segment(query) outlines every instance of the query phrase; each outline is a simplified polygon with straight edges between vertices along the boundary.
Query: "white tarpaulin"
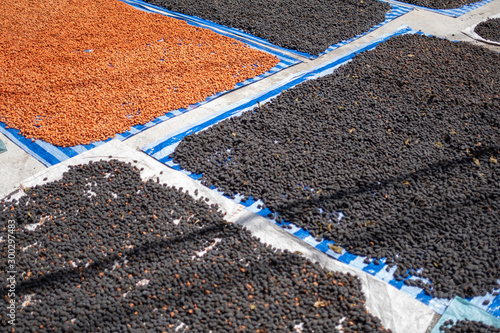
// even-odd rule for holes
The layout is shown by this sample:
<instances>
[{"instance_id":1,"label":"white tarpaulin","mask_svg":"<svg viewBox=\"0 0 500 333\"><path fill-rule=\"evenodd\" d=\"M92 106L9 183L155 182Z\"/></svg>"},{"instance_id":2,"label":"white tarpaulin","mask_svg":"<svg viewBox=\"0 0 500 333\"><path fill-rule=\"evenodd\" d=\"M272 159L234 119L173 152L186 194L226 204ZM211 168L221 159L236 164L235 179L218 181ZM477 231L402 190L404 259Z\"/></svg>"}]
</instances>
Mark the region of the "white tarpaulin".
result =
<instances>
[{"instance_id":1,"label":"white tarpaulin","mask_svg":"<svg viewBox=\"0 0 500 333\"><path fill-rule=\"evenodd\" d=\"M486 39L477 34L475 31L476 26L482 22L480 22L476 24L468 27L463 30L462 33L476 40L486 43L494 45L500 46L500 42ZM500 14L496 14L489 17L491 19L496 18L500 18Z\"/></svg>"},{"instance_id":2,"label":"white tarpaulin","mask_svg":"<svg viewBox=\"0 0 500 333\"><path fill-rule=\"evenodd\" d=\"M390 285L366 273L342 263L328 256L260 216L247 210L242 206L229 199L222 196L202 185L183 173L174 170L143 153L136 151L116 139L92 150L47 169L36 175L22 182L21 187L26 188L61 179L64 172L68 170L68 165L85 164L92 160L94 161L114 159L132 163L140 169L144 168L141 174L143 180L159 178L160 182L186 190L193 194L197 188L198 196L202 196L219 205L221 211L227 213L226 220L242 225L262 241L279 249L286 249L293 252L299 251L307 258L332 271L349 272L359 277L367 300L366 307L372 314L380 318L384 326L396 333L425 333L431 323L435 313L432 309ZM11 197L16 199L24 194L21 189ZM0 198L8 194L4 193Z\"/></svg>"}]
</instances>

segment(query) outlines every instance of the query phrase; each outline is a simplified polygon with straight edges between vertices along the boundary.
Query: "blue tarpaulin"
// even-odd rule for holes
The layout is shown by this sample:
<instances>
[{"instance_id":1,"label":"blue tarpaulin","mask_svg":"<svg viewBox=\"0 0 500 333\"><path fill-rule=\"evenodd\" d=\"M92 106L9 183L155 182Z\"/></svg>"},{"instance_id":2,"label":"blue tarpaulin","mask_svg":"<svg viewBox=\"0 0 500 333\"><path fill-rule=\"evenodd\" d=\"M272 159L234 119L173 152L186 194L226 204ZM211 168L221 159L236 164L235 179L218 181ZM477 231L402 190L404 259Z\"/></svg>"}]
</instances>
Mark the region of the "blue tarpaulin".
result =
<instances>
[{"instance_id":1,"label":"blue tarpaulin","mask_svg":"<svg viewBox=\"0 0 500 333\"><path fill-rule=\"evenodd\" d=\"M454 17L458 17L487 4L495 0L485 0L474 3L468 4L458 8L450 9L437 9L426 7L415 5L408 3L400 1L394 0L385 0L389 3L392 3L411 8L417 9L421 9L448 16Z\"/></svg>"},{"instance_id":2,"label":"blue tarpaulin","mask_svg":"<svg viewBox=\"0 0 500 333\"><path fill-rule=\"evenodd\" d=\"M444 332L438 329L448 320L453 320L455 323L460 320L465 320L482 322L488 325L500 328L500 319L495 317L478 307L459 297L455 297L450 304L440 319L431 332L432 333L439 333Z\"/></svg>"}]
</instances>

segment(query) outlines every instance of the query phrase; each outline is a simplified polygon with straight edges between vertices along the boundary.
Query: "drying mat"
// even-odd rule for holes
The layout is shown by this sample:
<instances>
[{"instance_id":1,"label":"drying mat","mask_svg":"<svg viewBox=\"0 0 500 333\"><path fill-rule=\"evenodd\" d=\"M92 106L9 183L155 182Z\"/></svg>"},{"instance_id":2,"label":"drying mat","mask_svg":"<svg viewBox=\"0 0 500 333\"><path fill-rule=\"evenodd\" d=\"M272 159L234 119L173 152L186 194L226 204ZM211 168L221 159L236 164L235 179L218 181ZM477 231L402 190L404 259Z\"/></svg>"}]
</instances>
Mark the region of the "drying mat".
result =
<instances>
[{"instance_id":1,"label":"drying mat","mask_svg":"<svg viewBox=\"0 0 500 333\"><path fill-rule=\"evenodd\" d=\"M174 170L117 140L113 140L99 147L52 167L46 169L22 182L22 188L32 187L61 179L63 173L67 171L70 165L85 164L92 161L115 159L122 162L131 163L141 171L141 178L145 181L150 179L183 189L191 194L198 191L198 198L202 196L208 199L208 204L217 204L219 210L226 214L224 219L230 222L239 224L249 230L255 237L259 237L261 241L277 249L287 250L291 252L299 251L306 258L317 263L328 270L353 274L360 278L363 292L366 297L366 306L370 312L380 318L385 327L389 328L395 333L409 332L416 333L425 333L435 314L430 308L416 301L407 295L368 274L335 260L306 244L277 226L248 211L242 206L229 199L219 195L198 182L183 174ZM22 189L11 194L11 198L19 198L25 193ZM0 200L5 195L0 191Z\"/></svg>"},{"instance_id":2,"label":"drying mat","mask_svg":"<svg viewBox=\"0 0 500 333\"><path fill-rule=\"evenodd\" d=\"M399 4L395 4L389 3L393 9L386 14L386 19L382 22L374 26L368 31L352 38L338 43L329 47L323 52L317 56L302 52L277 46L264 39L249 34L237 29L228 27L206 20L200 18L171 11L161 7L144 2L140 0L119 0L140 9L155 13L161 13L176 18L184 20L191 24L210 29L220 34L240 40L250 45L264 45L268 47L277 49L291 53L295 55L313 59L330 52L359 38L371 32L397 18L413 10L413 8Z\"/></svg>"},{"instance_id":3,"label":"drying mat","mask_svg":"<svg viewBox=\"0 0 500 333\"><path fill-rule=\"evenodd\" d=\"M259 104L265 103L278 95L283 91L307 80L314 79L332 73L335 69L353 58L355 54L373 49L380 43L392 37L408 33L420 33L404 26L393 33L381 37L375 41L356 50L342 57L333 60L309 72L301 73L292 78L282 81L257 97L249 98L220 111L217 115L207 118L188 128L182 129L172 135L147 146L141 150L163 163L190 176L194 179L199 179L202 175L196 175L180 169L179 165L175 164L169 156L184 137L203 130L229 117L238 116L243 112L252 109ZM428 295L420 288L405 285L403 281L398 281L392 276L397 266L393 266L387 273L385 265L366 264L363 262L365 257L353 255L343 250L341 254L334 252L330 247L334 242L327 240L318 241L307 231L285 222L280 226L287 225L290 229L285 229L307 243L342 262L375 276L401 290L434 309L437 313L442 314L451 300L434 298ZM496 316L500 316L500 297L495 297L490 294L480 297L476 297L470 301ZM261 201L256 201L251 198L245 202L241 202L242 196L236 196L234 200L244 206L249 210L265 217L272 212L268 209L260 209ZM483 300L490 300L490 306L482 306ZM212 189L222 195L223 194L212 186Z\"/></svg>"},{"instance_id":4,"label":"drying mat","mask_svg":"<svg viewBox=\"0 0 500 333\"><path fill-rule=\"evenodd\" d=\"M19 134L19 130L12 128L6 128L6 124L0 121L0 131L16 144L39 161L46 166L51 166L86 151L101 145L113 138L104 141L100 141L89 144L63 148L41 140L32 141ZM171 111L143 125L136 125L126 132L116 135L116 138L122 141L149 128L176 116L189 111L227 93L262 79L284 69L301 62L301 60L296 59L281 52L259 44L255 44L250 47L272 54L277 57L280 61L274 68L267 72L258 76L237 84L232 90L220 92L214 95L209 97L205 100L189 106L189 107Z\"/></svg>"},{"instance_id":5,"label":"drying mat","mask_svg":"<svg viewBox=\"0 0 500 333\"><path fill-rule=\"evenodd\" d=\"M443 314L442 316L431 332L432 333L437 333L444 332L439 330L440 326L450 319L456 322L459 320L463 320L467 319L471 321L477 321L500 328L500 319L494 317L487 313L483 310L473 305L461 298L457 297L452 300L449 306Z\"/></svg>"},{"instance_id":6,"label":"drying mat","mask_svg":"<svg viewBox=\"0 0 500 333\"><path fill-rule=\"evenodd\" d=\"M485 0L467 5L454 9L437 9L420 6L402 2L394 0L386 0L387 2L416 9L421 9L453 17L458 17L463 15L478 8L487 4L495 0Z\"/></svg>"},{"instance_id":7,"label":"drying mat","mask_svg":"<svg viewBox=\"0 0 500 333\"><path fill-rule=\"evenodd\" d=\"M476 33L475 30L476 26L485 21L483 21L466 28L461 32L468 36L476 40L486 43L498 46L500 46L500 42L486 39ZM496 14L489 17L489 19L500 18L500 14Z\"/></svg>"},{"instance_id":8,"label":"drying mat","mask_svg":"<svg viewBox=\"0 0 500 333\"><path fill-rule=\"evenodd\" d=\"M0 153L7 151L7 147L6 149L4 142L3 144L3 141L0 140Z\"/></svg>"}]
</instances>

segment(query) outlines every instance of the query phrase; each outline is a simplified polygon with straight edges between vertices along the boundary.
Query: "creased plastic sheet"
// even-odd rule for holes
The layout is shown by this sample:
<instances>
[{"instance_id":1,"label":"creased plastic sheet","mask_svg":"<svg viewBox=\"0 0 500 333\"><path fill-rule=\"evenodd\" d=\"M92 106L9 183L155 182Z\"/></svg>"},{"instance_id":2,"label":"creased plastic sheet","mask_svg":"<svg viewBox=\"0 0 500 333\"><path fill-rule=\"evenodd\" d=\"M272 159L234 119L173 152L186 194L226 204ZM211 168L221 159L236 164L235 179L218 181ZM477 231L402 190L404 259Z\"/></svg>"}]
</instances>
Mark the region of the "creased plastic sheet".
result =
<instances>
[{"instance_id":1,"label":"creased plastic sheet","mask_svg":"<svg viewBox=\"0 0 500 333\"><path fill-rule=\"evenodd\" d=\"M169 119L190 111L228 93L263 79L289 67L302 62L302 61L286 54L274 48L270 48L264 45L257 43L248 43L253 48L272 54L277 57L280 61L277 65L265 73L258 76L236 84L233 89L219 92L211 96L204 100L181 109L166 111L165 114L154 119L143 125L139 124L131 127L131 129L124 132L116 134L116 138L122 141L127 139ZM34 141L19 134L19 130L14 128L7 128L6 123L0 122L0 132L29 154L48 167L59 163L70 158L101 145L112 140L111 138L104 141L97 141L90 144L63 148L38 139ZM150 11L139 6L134 6L137 10ZM192 25L199 26L191 22L188 23ZM167 15L164 13L159 11L159 14ZM221 32L215 30L216 34ZM244 43L249 41L242 40ZM228 36L233 38L236 36Z\"/></svg>"},{"instance_id":2,"label":"creased plastic sheet","mask_svg":"<svg viewBox=\"0 0 500 333\"><path fill-rule=\"evenodd\" d=\"M300 252L309 259L332 271L349 272L359 277L367 300L366 305L369 311L380 318L384 326L391 329L395 333L424 333L429 326L435 313L432 309L385 283L364 272L348 266L331 258L258 215L247 210L242 206L224 197L209 189L182 173L174 170L146 155L138 152L118 140L114 140L92 150L47 169L21 183L21 188L31 187L56 180L61 179L64 172L68 170L69 165L83 164L92 161L115 159L133 164L139 168L145 168L141 173L142 180L159 178L160 182L171 186L182 187L192 193L197 189L198 197L203 196L210 199L210 203L217 203L221 211L226 214L225 219L231 222L237 223L245 227L263 242L271 245L276 248ZM17 193L12 194L11 198L18 198L24 194L20 189ZM8 195L4 193L1 197Z\"/></svg>"},{"instance_id":3,"label":"creased plastic sheet","mask_svg":"<svg viewBox=\"0 0 500 333\"><path fill-rule=\"evenodd\" d=\"M475 32L475 29L477 25L482 22L473 25L462 30L462 33L476 40L486 43L494 45L500 46L500 42L489 40L482 37ZM489 17L491 19L496 18L500 18L500 12L499 14L493 15Z\"/></svg>"},{"instance_id":4,"label":"creased plastic sheet","mask_svg":"<svg viewBox=\"0 0 500 333\"><path fill-rule=\"evenodd\" d=\"M477 321L500 328L500 319L493 316L481 309L474 305L459 297L455 297L450 304L447 309L438 322L434 327L431 333L440 333L439 327L444 324L444 322L451 319L455 322L459 320L463 320L467 319L473 321Z\"/></svg>"}]
</instances>

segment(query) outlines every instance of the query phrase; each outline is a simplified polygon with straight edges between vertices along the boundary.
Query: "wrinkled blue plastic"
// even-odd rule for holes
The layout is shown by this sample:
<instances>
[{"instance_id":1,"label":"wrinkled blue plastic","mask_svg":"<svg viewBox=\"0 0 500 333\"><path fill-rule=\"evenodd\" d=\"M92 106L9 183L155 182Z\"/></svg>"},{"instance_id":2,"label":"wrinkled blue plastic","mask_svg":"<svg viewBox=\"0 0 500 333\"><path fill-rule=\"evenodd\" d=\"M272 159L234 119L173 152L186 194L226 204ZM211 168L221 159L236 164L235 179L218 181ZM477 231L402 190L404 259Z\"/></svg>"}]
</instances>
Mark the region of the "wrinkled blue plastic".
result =
<instances>
[{"instance_id":1,"label":"wrinkled blue plastic","mask_svg":"<svg viewBox=\"0 0 500 333\"><path fill-rule=\"evenodd\" d=\"M438 322L434 327L431 333L440 333L444 332L438 329L447 321L451 319L455 322L459 320L463 320L467 319L471 321L477 321L500 328L500 319L493 316L487 312L465 300L459 297L455 297L450 304Z\"/></svg>"}]
</instances>

